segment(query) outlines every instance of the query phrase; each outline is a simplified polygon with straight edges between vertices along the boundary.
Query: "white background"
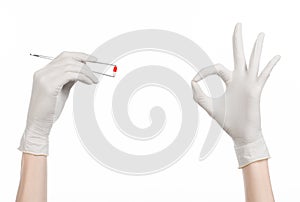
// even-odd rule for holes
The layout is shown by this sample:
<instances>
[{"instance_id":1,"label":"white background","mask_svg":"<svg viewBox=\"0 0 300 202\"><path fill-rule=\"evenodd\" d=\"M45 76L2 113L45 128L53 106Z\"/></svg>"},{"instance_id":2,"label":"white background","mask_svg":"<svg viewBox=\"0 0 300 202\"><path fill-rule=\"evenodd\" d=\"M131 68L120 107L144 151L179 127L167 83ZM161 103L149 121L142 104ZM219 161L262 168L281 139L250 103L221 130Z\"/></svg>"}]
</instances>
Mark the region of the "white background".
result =
<instances>
[{"instance_id":1,"label":"white background","mask_svg":"<svg viewBox=\"0 0 300 202\"><path fill-rule=\"evenodd\" d=\"M160 0L142 1L92 1L88 0L82 1L8 1L0 3L0 22L1 30L0 45L1 69L0 90L1 94L0 107L0 202L14 201L18 185L21 154L17 149L25 124L31 89L32 76L33 72L44 66L47 62L27 56L31 52L54 56L65 50L91 53L97 47L110 38L129 31L148 28L164 29L179 33L197 42L215 63L219 62L231 69L233 63L231 39L235 22L243 22L245 54L249 56L254 41L258 33L262 31L266 34L262 59L264 65L274 55L279 54L283 57L274 70L263 92L262 101L262 124L265 138L272 157L269 162L273 187L276 200L293 202L300 201L299 191L300 181L299 115L300 91L299 79L300 69L298 61L299 57L300 33L299 21L300 17L298 1L213 1L164 1ZM73 121L71 94L62 115L53 128L50 141L50 155L48 159L48 201L126 201L130 202L175 201L243 201L243 184L241 172L237 167L232 141L224 134L215 150L206 160L201 162L197 161L205 135L200 130L192 147L178 163L166 170L149 176L127 176L113 172L101 166L89 156L82 146L77 136ZM199 112L204 119L209 118L199 106ZM189 82L190 78L184 78Z\"/></svg>"}]
</instances>

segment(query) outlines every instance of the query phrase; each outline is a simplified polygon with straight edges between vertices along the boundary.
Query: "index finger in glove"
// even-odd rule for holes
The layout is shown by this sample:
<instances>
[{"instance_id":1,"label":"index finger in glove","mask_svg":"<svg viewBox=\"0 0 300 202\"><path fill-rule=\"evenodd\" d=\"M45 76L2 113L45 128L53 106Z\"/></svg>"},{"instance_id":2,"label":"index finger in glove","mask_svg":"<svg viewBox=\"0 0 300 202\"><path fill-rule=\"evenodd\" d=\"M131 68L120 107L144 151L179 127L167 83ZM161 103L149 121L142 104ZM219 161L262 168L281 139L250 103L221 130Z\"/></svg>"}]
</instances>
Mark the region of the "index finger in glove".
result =
<instances>
[{"instance_id":1,"label":"index finger in glove","mask_svg":"<svg viewBox=\"0 0 300 202\"><path fill-rule=\"evenodd\" d=\"M82 62L89 62L89 61L93 62L97 61L97 58L91 55L85 53L79 52L70 52L64 51L66 52L62 52L57 58L68 58L66 57L72 58L77 61Z\"/></svg>"},{"instance_id":2,"label":"index finger in glove","mask_svg":"<svg viewBox=\"0 0 300 202\"><path fill-rule=\"evenodd\" d=\"M193 79L192 82L193 96L194 100L201 106L211 115L212 115L213 107L213 100L212 98L207 96L202 90L197 82L211 75L218 75L225 83L227 86L231 81L232 73L221 65L222 64L217 64L201 69Z\"/></svg>"},{"instance_id":3,"label":"index finger in glove","mask_svg":"<svg viewBox=\"0 0 300 202\"><path fill-rule=\"evenodd\" d=\"M71 81L80 81L87 84L91 84L94 83L94 84L98 83L98 79L97 78L87 66L82 64L80 65L75 65L77 64L70 65L70 64L65 67L65 69L59 74L62 74L61 77L58 82L59 82L58 86L62 86Z\"/></svg>"},{"instance_id":4,"label":"index finger in glove","mask_svg":"<svg viewBox=\"0 0 300 202\"><path fill-rule=\"evenodd\" d=\"M224 67L224 66L220 64L217 64L201 69L196 75L193 79L193 81L197 82L203 79L208 76L217 74L225 83L227 86L230 83L231 79L231 72Z\"/></svg>"}]
</instances>

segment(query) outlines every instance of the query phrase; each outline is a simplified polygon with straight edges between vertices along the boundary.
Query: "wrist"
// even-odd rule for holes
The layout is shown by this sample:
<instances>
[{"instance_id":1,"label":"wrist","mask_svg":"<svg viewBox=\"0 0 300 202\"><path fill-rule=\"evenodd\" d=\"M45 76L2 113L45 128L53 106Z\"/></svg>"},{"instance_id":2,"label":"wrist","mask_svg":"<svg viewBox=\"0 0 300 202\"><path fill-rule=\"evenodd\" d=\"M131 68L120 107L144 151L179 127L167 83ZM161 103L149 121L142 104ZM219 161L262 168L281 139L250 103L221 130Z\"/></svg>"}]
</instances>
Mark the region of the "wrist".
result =
<instances>
[{"instance_id":1,"label":"wrist","mask_svg":"<svg viewBox=\"0 0 300 202\"><path fill-rule=\"evenodd\" d=\"M41 126L41 125L32 124L28 124L25 130L21 139L19 148L18 149L23 152L38 155L48 155L49 146L49 135L51 128L47 127L48 128L42 127Z\"/></svg>"},{"instance_id":2,"label":"wrist","mask_svg":"<svg viewBox=\"0 0 300 202\"><path fill-rule=\"evenodd\" d=\"M266 144L262 135L259 135L258 138L251 142L249 142L245 144L240 145L235 143L235 146L234 146L237 158L239 164L239 168L242 168L251 163L256 161L270 158L269 152Z\"/></svg>"}]
</instances>

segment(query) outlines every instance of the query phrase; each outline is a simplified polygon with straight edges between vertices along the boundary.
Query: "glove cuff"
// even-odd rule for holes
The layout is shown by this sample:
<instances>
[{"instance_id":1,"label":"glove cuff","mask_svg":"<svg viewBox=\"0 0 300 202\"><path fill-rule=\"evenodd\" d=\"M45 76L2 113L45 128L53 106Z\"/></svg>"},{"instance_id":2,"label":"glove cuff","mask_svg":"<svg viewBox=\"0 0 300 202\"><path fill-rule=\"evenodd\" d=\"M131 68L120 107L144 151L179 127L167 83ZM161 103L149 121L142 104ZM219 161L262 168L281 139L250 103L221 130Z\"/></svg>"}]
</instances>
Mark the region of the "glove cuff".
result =
<instances>
[{"instance_id":1,"label":"glove cuff","mask_svg":"<svg viewBox=\"0 0 300 202\"><path fill-rule=\"evenodd\" d=\"M242 168L253 162L261 160L270 158L269 152L265 143L263 136L262 135L259 139L254 142L241 146L235 146L235 150L239 165L239 168Z\"/></svg>"},{"instance_id":2,"label":"glove cuff","mask_svg":"<svg viewBox=\"0 0 300 202\"><path fill-rule=\"evenodd\" d=\"M20 145L17 149L25 153L28 153L36 155L48 155L49 144L47 143L49 142L48 137L50 131L43 131L43 135L40 135L39 130L34 129L30 129L26 128L24 132L20 142Z\"/></svg>"}]
</instances>

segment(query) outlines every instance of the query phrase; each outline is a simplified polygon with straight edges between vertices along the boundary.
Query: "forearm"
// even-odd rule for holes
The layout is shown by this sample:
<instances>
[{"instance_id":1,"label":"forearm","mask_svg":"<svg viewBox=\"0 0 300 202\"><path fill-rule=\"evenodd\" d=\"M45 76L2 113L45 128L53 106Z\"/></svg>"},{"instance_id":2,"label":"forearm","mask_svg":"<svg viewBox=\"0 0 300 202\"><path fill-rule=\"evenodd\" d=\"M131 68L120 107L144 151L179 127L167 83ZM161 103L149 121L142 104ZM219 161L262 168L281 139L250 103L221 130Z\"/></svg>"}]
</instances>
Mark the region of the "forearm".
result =
<instances>
[{"instance_id":1,"label":"forearm","mask_svg":"<svg viewBox=\"0 0 300 202\"><path fill-rule=\"evenodd\" d=\"M257 161L250 164L246 166L241 170L243 170L244 184L245 188L246 202L273 202L274 198L273 194L270 180L268 164L268 160L267 159L265 160Z\"/></svg>"},{"instance_id":2,"label":"forearm","mask_svg":"<svg viewBox=\"0 0 300 202\"><path fill-rule=\"evenodd\" d=\"M16 201L19 202L46 202L47 200L47 156L39 155L35 155L24 153L23 152L22 160L21 175L19 187Z\"/></svg>"}]
</instances>

